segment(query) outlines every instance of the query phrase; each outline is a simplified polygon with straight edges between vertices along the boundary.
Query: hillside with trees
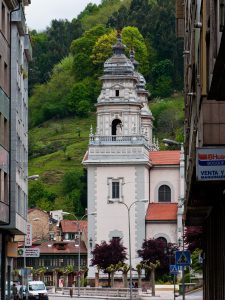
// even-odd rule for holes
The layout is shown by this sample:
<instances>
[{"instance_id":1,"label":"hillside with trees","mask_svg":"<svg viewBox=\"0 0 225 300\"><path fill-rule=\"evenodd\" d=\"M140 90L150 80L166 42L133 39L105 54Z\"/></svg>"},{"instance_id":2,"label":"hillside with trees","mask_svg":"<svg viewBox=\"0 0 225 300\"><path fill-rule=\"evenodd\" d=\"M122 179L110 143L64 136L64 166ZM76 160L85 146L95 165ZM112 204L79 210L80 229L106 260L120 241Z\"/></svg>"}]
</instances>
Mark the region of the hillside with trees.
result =
<instances>
[{"instance_id":1,"label":"hillside with trees","mask_svg":"<svg viewBox=\"0 0 225 300\"><path fill-rule=\"evenodd\" d=\"M112 47L116 39L116 29L122 29L123 42L126 46L126 55L129 56L131 48L135 50L135 58L139 64L138 69L145 77L150 95L150 108L155 118L154 127L154 134L160 141L165 137L183 141L183 101L179 93L182 89L182 42L175 37L175 0L102 0L101 5L90 4L75 18L70 22L66 20L53 20L50 26L44 32L31 31L31 36L33 48L33 61L30 66L29 81L29 174L40 174L40 181L29 183L29 206L36 206L46 210L61 208L81 216L86 206L86 174L82 167L81 162L87 148L90 129L92 125L95 131L95 104L101 88L101 83L98 78L102 75L104 61L112 54Z\"/></svg>"}]
</instances>

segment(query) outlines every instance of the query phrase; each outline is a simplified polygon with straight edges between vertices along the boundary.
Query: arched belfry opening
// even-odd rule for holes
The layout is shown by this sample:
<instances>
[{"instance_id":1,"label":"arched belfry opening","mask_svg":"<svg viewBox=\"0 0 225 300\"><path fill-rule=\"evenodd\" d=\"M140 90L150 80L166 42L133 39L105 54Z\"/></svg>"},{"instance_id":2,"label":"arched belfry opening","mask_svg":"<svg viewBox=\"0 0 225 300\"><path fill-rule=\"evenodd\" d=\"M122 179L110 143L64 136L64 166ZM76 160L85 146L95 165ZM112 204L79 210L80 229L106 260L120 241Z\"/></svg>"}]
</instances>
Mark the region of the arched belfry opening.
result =
<instances>
[{"instance_id":1,"label":"arched belfry opening","mask_svg":"<svg viewBox=\"0 0 225 300\"><path fill-rule=\"evenodd\" d=\"M121 120L118 119L114 119L112 122L112 135L122 135L122 124Z\"/></svg>"}]
</instances>

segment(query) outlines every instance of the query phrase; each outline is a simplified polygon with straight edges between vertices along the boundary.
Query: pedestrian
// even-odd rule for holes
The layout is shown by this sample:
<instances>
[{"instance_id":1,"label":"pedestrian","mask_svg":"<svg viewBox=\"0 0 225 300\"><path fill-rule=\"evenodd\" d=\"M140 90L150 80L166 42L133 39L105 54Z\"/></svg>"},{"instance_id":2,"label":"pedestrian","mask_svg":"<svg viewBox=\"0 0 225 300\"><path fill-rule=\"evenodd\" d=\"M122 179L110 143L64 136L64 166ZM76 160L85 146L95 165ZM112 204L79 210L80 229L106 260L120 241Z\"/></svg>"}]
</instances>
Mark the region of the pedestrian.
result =
<instances>
[{"instance_id":1,"label":"pedestrian","mask_svg":"<svg viewBox=\"0 0 225 300\"><path fill-rule=\"evenodd\" d=\"M17 288L15 284L13 284L12 291L13 295L13 299L16 300L18 299Z\"/></svg>"},{"instance_id":2,"label":"pedestrian","mask_svg":"<svg viewBox=\"0 0 225 300\"><path fill-rule=\"evenodd\" d=\"M73 295L73 288L71 286L70 291L70 296L72 299Z\"/></svg>"}]
</instances>

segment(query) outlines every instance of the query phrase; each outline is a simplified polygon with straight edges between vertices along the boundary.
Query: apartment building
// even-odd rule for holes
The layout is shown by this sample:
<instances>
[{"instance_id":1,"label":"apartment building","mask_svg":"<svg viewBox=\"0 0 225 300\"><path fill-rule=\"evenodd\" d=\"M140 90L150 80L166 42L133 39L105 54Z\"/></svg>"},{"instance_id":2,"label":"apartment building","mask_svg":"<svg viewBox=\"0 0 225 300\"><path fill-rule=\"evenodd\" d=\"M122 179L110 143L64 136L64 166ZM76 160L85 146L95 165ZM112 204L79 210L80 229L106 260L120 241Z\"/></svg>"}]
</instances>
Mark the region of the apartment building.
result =
<instances>
[{"instance_id":1,"label":"apartment building","mask_svg":"<svg viewBox=\"0 0 225 300\"><path fill-rule=\"evenodd\" d=\"M10 285L12 269L12 259L16 252L16 245L14 242L14 236L18 234L26 234L27 205L27 164L28 130L27 126L28 94L28 63L32 55L31 46L26 27L24 10L26 6L30 4L30 0L17 1L15 0L0 0L0 170L1 174L0 187L0 263L1 277L0 281L1 299L5 299L5 295L10 295Z\"/></svg>"},{"instance_id":2,"label":"apartment building","mask_svg":"<svg viewBox=\"0 0 225 300\"><path fill-rule=\"evenodd\" d=\"M225 233L225 182L225 100L225 25L224 0L177 0L177 31L178 37L184 37L184 83L185 105L185 168L186 186L185 211L186 225L202 225L204 233L204 251L203 255L204 261L204 300L225 300L225 289L224 280L225 268L224 261L225 241L224 237Z\"/></svg>"}]
</instances>

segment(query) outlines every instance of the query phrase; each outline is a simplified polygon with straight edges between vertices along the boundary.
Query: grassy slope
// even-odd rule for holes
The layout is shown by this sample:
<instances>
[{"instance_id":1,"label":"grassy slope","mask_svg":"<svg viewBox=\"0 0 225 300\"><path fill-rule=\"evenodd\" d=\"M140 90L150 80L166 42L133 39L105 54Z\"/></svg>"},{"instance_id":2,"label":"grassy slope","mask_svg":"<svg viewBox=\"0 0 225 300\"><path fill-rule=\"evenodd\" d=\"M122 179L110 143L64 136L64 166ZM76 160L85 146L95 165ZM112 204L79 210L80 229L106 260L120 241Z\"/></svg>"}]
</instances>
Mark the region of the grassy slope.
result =
<instances>
[{"instance_id":1,"label":"grassy slope","mask_svg":"<svg viewBox=\"0 0 225 300\"><path fill-rule=\"evenodd\" d=\"M42 181L49 187L52 192L58 193L60 190L60 182L65 172L74 169L81 169L82 167L81 163L84 155L87 149L89 138L90 128L92 124L95 129L96 118L96 114L91 114L88 118L84 119L74 118L70 118L58 120L52 120L44 123L41 127L37 127L29 131L29 136L33 142L33 146L37 152L38 149L46 149L46 152L53 147L52 153L29 159L29 175L35 174L39 174ZM80 130L80 138L78 132L79 128Z\"/></svg>"}]
</instances>

